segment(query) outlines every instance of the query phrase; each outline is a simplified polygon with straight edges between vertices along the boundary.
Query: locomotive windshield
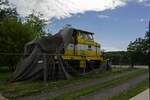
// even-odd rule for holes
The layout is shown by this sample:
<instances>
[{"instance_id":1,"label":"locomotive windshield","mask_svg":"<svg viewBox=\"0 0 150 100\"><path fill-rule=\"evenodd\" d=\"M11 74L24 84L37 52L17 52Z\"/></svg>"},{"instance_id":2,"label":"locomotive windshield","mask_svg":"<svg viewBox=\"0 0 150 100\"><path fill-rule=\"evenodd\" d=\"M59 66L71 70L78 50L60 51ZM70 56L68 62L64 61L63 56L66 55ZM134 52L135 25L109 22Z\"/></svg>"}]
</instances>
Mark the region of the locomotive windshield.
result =
<instances>
[{"instance_id":1,"label":"locomotive windshield","mask_svg":"<svg viewBox=\"0 0 150 100\"><path fill-rule=\"evenodd\" d=\"M92 40L93 40L93 35L89 33L84 32L80 32L80 37L85 39Z\"/></svg>"}]
</instances>

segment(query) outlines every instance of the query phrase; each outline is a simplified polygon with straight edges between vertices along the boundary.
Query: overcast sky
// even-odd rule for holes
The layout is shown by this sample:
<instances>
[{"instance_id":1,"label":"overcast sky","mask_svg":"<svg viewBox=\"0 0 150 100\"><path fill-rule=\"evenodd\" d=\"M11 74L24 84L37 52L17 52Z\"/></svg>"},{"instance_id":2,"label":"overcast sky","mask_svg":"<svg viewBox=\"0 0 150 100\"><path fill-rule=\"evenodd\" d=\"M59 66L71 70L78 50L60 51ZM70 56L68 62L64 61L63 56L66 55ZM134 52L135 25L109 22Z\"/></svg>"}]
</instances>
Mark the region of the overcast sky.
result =
<instances>
[{"instance_id":1,"label":"overcast sky","mask_svg":"<svg viewBox=\"0 0 150 100\"><path fill-rule=\"evenodd\" d=\"M60 29L66 24L71 24L73 27L82 29L96 33L95 34L95 39L99 42L101 43L103 49L110 50L126 50L128 43L138 37L143 37L145 32L148 25L148 20L150 20L150 0L9 0L9 2L15 6L16 6L17 10L20 15L20 16L24 17L32 13L33 11L39 13L43 14L43 18L49 20L49 23L46 29L54 33L58 31Z\"/></svg>"}]
</instances>

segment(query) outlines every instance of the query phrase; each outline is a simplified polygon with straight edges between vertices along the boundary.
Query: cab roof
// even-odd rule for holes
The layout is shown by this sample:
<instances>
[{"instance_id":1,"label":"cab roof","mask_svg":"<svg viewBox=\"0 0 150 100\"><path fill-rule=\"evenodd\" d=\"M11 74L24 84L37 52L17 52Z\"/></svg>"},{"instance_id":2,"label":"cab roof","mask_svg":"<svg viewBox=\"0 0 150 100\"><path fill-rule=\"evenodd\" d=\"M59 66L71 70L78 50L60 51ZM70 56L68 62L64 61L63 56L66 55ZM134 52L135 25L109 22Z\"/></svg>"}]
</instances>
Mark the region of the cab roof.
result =
<instances>
[{"instance_id":1,"label":"cab roof","mask_svg":"<svg viewBox=\"0 0 150 100\"><path fill-rule=\"evenodd\" d=\"M94 33L87 31L79 29L73 28L72 27L73 30L83 32L87 34L91 34L94 35Z\"/></svg>"}]
</instances>

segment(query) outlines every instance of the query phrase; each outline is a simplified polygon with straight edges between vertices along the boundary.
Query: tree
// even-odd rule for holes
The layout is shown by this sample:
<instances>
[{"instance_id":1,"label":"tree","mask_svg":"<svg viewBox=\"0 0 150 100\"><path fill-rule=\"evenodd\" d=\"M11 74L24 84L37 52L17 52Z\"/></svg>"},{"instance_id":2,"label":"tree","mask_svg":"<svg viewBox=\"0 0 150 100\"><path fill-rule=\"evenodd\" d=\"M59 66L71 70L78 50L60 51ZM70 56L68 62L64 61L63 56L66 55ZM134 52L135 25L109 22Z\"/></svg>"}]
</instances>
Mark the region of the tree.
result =
<instances>
[{"instance_id":1,"label":"tree","mask_svg":"<svg viewBox=\"0 0 150 100\"><path fill-rule=\"evenodd\" d=\"M0 41L0 52L14 54L14 55L8 55L10 56L6 55L6 57L4 54L2 58L1 56L1 61L5 61L0 63L6 65L8 65L12 70L12 66L16 66L14 65L19 61L20 55L15 55L17 53L22 53L23 51L24 45L29 41L30 41L38 35L32 27L31 27L26 24L22 24L22 22L17 20L18 19L10 19L6 18L8 19L3 19L2 23L0 25L0 36L1 34Z\"/></svg>"},{"instance_id":2,"label":"tree","mask_svg":"<svg viewBox=\"0 0 150 100\"><path fill-rule=\"evenodd\" d=\"M138 38L134 41L129 43L131 44L128 45L128 46L127 50L129 55L131 66L132 67L136 64L146 64L147 62L146 61L146 57L148 48L147 44L148 45L145 38L140 38L142 37Z\"/></svg>"},{"instance_id":3,"label":"tree","mask_svg":"<svg viewBox=\"0 0 150 100\"><path fill-rule=\"evenodd\" d=\"M8 7L4 8L0 8L0 65L9 66L9 69L14 70L14 66L16 65L19 60L21 56L20 53L22 53L24 49L24 45L29 41L30 41L40 34L42 31L43 22L42 22L36 18L35 19L39 21L37 22L34 20L30 20L29 22L23 23L21 21L18 16L16 9L10 7L8 1L2 2L0 0L0 5L4 5L7 6L8 4Z\"/></svg>"},{"instance_id":4,"label":"tree","mask_svg":"<svg viewBox=\"0 0 150 100\"><path fill-rule=\"evenodd\" d=\"M134 42L130 42L130 44L129 44L127 49L129 54L132 67L133 67L134 64L148 64L150 66L149 60L150 58L150 21L149 23L149 30L145 33L145 37L143 38L137 38Z\"/></svg>"},{"instance_id":5,"label":"tree","mask_svg":"<svg viewBox=\"0 0 150 100\"><path fill-rule=\"evenodd\" d=\"M147 53L147 60L149 68L150 71L150 61L149 63L150 55L150 22L149 20L149 24L148 31L146 33L145 37L148 48Z\"/></svg>"},{"instance_id":6,"label":"tree","mask_svg":"<svg viewBox=\"0 0 150 100\"><path fill-rule=\"evenodd\" d=\"M4 1L0 0L0 8L1 6L0 11L0 20L3 20L3 18L10 17L16 17L18 15L15 7L10 7L10 5L8 1L9 0L2 0Z\"/></svg>"},{"instance_id":7,"label":"tree","mask_svg":"<svg viewBox=\"0 0 150 100\"><path fill-rule=\"evenodd\" d=\"M47 33L44 31L44 27L45 27L47 21L45 19L41 19L39 18L43 15L39 14L38 15L38 16L33 15L35 14L31 14L27 17L27 21L26 24L27 24L36 30L37 33L39 33L39 36L44 35Z\"/></svg>"},{"instance_id":8,"label":"tree","mask_svg":"<svg viewBox=\"0 0 150 100\"><path fill-rule=\"evenodd\" d=\"M106 55L106 59L110 59L111 60L113 65L128 65L129 63L129 61L128 52L124 51L113 51L109 52L105 52Z\"/></svg>"}]
</instances>

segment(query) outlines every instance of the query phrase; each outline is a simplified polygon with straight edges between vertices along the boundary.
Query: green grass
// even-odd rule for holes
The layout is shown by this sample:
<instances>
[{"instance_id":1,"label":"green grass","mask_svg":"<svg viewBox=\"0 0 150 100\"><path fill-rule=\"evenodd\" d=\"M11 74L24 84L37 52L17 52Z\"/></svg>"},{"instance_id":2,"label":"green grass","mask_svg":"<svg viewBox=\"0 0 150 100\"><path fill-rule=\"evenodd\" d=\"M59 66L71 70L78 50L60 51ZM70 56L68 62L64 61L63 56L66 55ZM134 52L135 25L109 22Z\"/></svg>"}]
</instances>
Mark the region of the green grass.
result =
<instances>
[{"instance_id":1,"label":"green grass","mask_svg":"<svg viewBox=\"0 0 150 100\"><path fill-rule=\"evenodd\" d=\"M79 90L73 92L69 92L65 93L62 95L55 97L49 97L48 100L73 100L78 98L78 97L86 95L96 91L100 89L104 88L108 87L107 88L118 84L126 80L132 79L133 78L137 76L138 75L140 75L147 72L146 70L140 69L136 71L125 76L120 77L113 80L109 81L99 84L85 88L83 88Z\"/></svg>"},{"instance_id":2,"label":"green grass","mask_svg":"<svg viewBox=\"0 0 150 100\"><path fill-rule=\"evenodd\" d=\"M6 85L7 83L8 85L8 81L11 74L11 72L10 72L6 69L5 68L1 68L0 71L0 93L2 90Z\"/></svg>"},{"instance_id":3,"label":"green grass","mask_svg":"<svg viewBox=\"0 0 150 100\"><path fill-rule=\"evenodd\" d=\"M109 77L109 76L124 72L134 70L136 69L117 68L113 68L113 70L112 71L104 72L92 75L88 75L80 77L74 78L75 79L66 80L50 81L46 82L48 83L46 84L42 81L27 81L11 83L7 82L8 79L11 74L10 72L5 71L1 71L0 74L0 93L1 91L3 95L7 97L12 99L15 98L22 96L28 95L32 95L31 94L43 91L47 91L63 86L67 84L74 84L84 81L95 78Z\"/></svg>"},{"instance_id":4,"label":"green grass","mask_svg":"<svg viewBox=\"0 0 150 100\"><path fill-rule=\"evenodd\" d=\"M149 88L149 81L150 80L146 79L145 80L136 85L136 86L129 89L120 93L119 94L114 96L109 99L110 100L128 100L132 97L138 94L148 88Z\"/></svg>"}]
</instances>

